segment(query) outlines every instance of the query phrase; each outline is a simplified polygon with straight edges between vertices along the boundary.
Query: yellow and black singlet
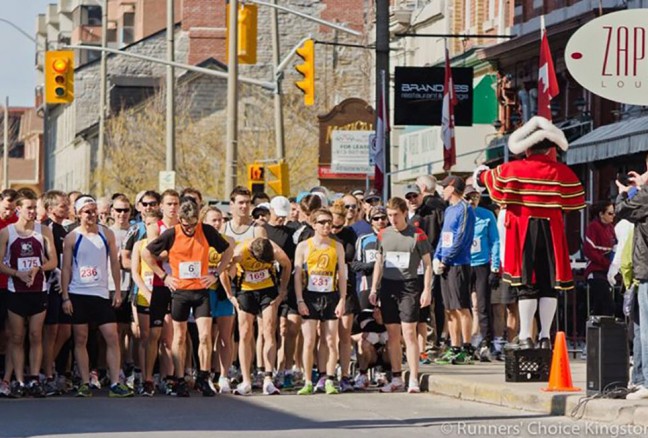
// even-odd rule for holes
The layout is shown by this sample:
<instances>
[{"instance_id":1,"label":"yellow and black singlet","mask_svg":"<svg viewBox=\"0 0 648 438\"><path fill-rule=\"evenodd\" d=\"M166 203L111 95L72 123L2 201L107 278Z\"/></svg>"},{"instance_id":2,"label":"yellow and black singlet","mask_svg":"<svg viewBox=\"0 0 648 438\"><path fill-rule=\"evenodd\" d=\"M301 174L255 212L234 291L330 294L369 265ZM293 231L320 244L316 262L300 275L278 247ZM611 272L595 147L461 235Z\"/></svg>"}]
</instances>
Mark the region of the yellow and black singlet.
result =
<instances>
[{"instance_id":1,"label":"yellow and black singlet","mask_svg":"<svg viewBox=\"0 0 648 438\"><path fill-rule=\"evenodd\" d=\"M312 292L326 293L338 291L337 276L337 270L338 264L336 246L336 242L331 238L328 247L322 248L317 248L314 243L313 238L307 240L308 250L308 255L305 262L306 284L305 290Z\"/></svg>"}]
</instances>

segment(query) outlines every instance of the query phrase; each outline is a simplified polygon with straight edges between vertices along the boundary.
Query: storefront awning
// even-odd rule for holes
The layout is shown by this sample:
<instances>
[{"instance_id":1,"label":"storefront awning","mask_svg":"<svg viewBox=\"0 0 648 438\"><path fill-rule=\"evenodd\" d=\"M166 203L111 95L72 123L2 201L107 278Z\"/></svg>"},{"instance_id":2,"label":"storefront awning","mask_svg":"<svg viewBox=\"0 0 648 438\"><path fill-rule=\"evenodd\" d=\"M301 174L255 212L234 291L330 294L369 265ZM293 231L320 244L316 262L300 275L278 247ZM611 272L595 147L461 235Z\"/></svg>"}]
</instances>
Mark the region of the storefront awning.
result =
<instances>
[{"instance_id":1,"label":"storefront awning","mask_svg":"<svg viewBox=\"0 0 648 438\"><path fill-rule=\"evenodd\" d=\"M604 160L610 158L648 151L648 116L645 116L602 126L572 142L566 154L566 164L571 165Z\"/></svg>"}]
</instances>

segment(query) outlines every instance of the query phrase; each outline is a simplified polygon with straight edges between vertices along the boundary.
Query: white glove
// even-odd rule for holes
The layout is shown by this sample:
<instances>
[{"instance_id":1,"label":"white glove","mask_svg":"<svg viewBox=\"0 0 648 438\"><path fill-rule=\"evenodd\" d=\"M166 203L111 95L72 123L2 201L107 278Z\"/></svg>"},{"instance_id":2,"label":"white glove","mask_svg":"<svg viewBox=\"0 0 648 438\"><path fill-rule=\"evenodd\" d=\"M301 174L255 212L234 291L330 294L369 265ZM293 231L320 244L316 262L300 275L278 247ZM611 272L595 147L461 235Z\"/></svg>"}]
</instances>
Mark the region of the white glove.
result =
<instances>
[{"instance_id":1,"label":"white glove","mask_svg":"<svg viewBox=\"0 0 648 438\"><path fill-rule=\"evenodd\" d=\"M61 290L61 272L59 268L55 268L54 270L49 273L49 278L47 282L48 288L48 290L52 290L55 292L60 294Z\"/></svg>"},{"instance_id":2,"label":"white glove","mask_svg":"<svg viewBox=\"0 0 648 438\"><path fill-rule=\"evenodd\" d=\"M480 166L476 168L473 174L472 179L472 184L475 189L481 194L485 189L485 187L481 186L480 183L479 176L481 173L490 169L488 166L484 165L480 165Z\"/></svg>"}]
</instances>

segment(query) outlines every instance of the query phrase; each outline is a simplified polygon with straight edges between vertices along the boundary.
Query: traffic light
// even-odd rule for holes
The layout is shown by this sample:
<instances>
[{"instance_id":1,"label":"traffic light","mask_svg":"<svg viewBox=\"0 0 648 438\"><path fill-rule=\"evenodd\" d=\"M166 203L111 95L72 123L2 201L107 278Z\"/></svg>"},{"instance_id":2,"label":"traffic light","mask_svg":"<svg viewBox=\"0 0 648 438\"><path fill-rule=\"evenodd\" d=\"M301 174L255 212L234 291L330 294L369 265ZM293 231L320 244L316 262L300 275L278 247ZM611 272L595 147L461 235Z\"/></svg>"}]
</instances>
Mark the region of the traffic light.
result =
<instances>
[{"instance_id":1,"label":"traffic light","mask_svg":"<svg viewBox=\"0 0 648 438\"><path fill-rule=\"evenodd\" d=\"M71 103L74 99L74 55L73 51L47 51L45 55L45 63L44 67L45 81L45 101L49 104L58 104Z\"/></svg>"},{"instance_id":2,"label":"traffic light","mask_svg":"<svg viewBox=\"0 0 648 438\"><path fill-rule=\"evenodd\" d=\"M290 192L289 173L288 164L283 160L276 164L270 165L267 167L270 174L277 178L276 180L268 182L268 186L274 190L277 195L289 196Z\"/></svg>"},{"instance_id":3,"label":"traffic light","mask_svg":"<svg viewBox=\"0 0 648 438\"><path fill-rule=\"evenodd\" d=\"M257 52L257 27L258 7L255 5L245 4L241 4L238 11L237 48L238 62L241 64L256 64ZM226 25L226 59L228 59L229 43L229 2L227 2Z\"/></svg>"},{"instance_id":4,"label":"traffic light","mask_svg":"<svg viewBox=\"0 0 648 438\"><path fill-rule=\"evenodd\" d=\"M255 163L248 165L248 186L249 190L253 193L263 193L265 190L265 172L264 174L265 169L263 165Z\"/></svg>"},{"instance_id":5,"label":"traffic light","mask_svg":"<svg viewBox=\"0 0 648 438\"><path fill-rule=\"evenodd\" d=\"M315 62L314 39L307 39L301 47L297 49L296 53L305 61L294 68L303 75L303 79L294 83L304 94L304 104L307 106L313 106L315 99Z\"/></svg>"}]
</instances>

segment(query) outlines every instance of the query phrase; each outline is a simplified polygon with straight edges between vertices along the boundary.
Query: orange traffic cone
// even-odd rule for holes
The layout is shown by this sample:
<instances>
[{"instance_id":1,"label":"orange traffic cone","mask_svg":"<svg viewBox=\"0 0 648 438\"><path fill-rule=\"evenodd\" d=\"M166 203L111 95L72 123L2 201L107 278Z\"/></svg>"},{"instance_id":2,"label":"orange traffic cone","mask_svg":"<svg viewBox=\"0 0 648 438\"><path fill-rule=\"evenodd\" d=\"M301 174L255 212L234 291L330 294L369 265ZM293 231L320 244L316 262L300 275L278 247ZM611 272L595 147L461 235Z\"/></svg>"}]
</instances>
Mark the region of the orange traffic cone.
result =
<instances>
[{"instance_id":1,"label":"orange traffic cone","mask_svg":"<svg viewBox=\"0 0 648 438\"><path fill-rule=\"evenodd\" d=\"M542 388L543 391L580 391L581 389L573 386L567 348L565 334L565 333L561 331L557 332L553 351L553 355L550 373L549 384L548 388Z\"/></svg>"}]
</instances>

